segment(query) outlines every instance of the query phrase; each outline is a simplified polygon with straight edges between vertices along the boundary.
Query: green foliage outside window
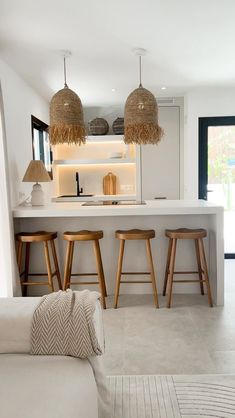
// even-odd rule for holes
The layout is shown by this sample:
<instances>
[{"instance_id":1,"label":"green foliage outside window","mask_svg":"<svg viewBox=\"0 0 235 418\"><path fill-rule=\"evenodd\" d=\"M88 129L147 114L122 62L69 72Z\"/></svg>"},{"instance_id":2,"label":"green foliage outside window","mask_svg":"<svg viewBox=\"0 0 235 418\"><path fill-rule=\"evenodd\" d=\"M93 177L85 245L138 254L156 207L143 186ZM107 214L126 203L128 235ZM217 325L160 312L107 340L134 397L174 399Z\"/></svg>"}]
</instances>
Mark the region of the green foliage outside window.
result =
<instances>
[{"instance_id":1,"label":"green foliage outside window","mask_svg":"<svg viewBox=\"0 0 235 418\"><path fill-rule=\"evenodd\" d=\"M222 186L226 202L225 209L230 210L232 207L232 186L235 182L235 165L231 164L233 159L235 163L235 128L231 126L232 127L226 127L226 131L223 127L211 127L208 137L209 137L208 150L209 159L208 160L208 178L210 184L221 184Z\"/></svg>"}]
</instances>

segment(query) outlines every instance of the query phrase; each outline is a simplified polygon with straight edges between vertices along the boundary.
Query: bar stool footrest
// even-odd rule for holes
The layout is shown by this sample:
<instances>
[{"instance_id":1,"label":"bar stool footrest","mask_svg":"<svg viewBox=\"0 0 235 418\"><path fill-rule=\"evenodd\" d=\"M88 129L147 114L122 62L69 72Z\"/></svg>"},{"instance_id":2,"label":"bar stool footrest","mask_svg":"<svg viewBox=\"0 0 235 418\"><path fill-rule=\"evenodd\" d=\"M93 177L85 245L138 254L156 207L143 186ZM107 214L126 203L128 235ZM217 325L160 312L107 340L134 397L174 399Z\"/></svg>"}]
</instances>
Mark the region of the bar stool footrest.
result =
<instances>
[{"instance_id":1,"label":"bar stool footrest","mask_svg":"<svg viewBox=\"0 0 235 418\"><path fill-rule=\"evenodd\" d=\"M125 280L127 281L120 281L120 283L135 283L133 284L140 283L153 283L150 281L135 281L127 280L129 281Z\"/></svg>"},{"instance_id":2,"label":"bar stool footrest","mask_svg":"<svg viewBox=\"0 0 235 418\"><path fill-rule=\"evenodd\" d=\"M90 282L70 282L70 285L89 285L94 284L95 285L99 285L99 282L92 282L88 281Z\"/></svg>"},{"instance_id":3,"label":"bar stool footrest","mask_svg":"<svg viewBox=\"0 0 235 418\"><path fill-rule=\"evenodd\" d=\"M152 273L148 272L121 272L121 275L149 275Z\"/></svg>"},{"instance_id":4,"label":"bar stool footrest","mask_svg":"<svg viewBox=\"0 0 235 418\"><path fill-rule=\"evenodd\" d=\"M197 274L200 272L198 271L177 271L172 273L175 275L176 274ZM204 272L202 271L201 271L202 273Z\"/></svg>"},{"instance_id":5,"label":"bar stool footrest","mask_svg":"<svg viewBox=\"0 0 235 418\"><path fill-rule=\"evenodd\" d=\"M78 276L80 277L81 276L98 276L98 274L96 273L73 273L69 276L77 277L75 276L79 277Z\"/></svg>"},{"instance_id":6,"label":"bar stool footrest","mask_svg":"<svg viewBox=\"0 0 235 418\"><path fill-rule=\"evenodd\" d=\"M173 280L173 283L204 283L207 281L205 280Z\"/></svg>"},{"instance_id":7,"label":"bar stool footrest","mask_svg":"<svg viewBox=\"0 0 235 418\"><path fill-rule=\"evenodd\" d=\"M47 285L48 287L48 282L21 282L21 285L26 286L27 286L30 285L28 286Z\"/></svg>"},{"instance_id":8,"label":"bar stool footrest","mask_svg":"<svg viewBox=\"0 0 235 418\"><path fill-rule=\"evenodd\" d=\"M48 276L48 273L44 272L46 273L28 273L27 276L30 277L37 277ZM55 272L51 274L51 277L53 277L57 275L57 274L56 270ZM20 277L24 275L25 274L25 270L24 272L20 273Z\"/></svg>"}]
</instances>

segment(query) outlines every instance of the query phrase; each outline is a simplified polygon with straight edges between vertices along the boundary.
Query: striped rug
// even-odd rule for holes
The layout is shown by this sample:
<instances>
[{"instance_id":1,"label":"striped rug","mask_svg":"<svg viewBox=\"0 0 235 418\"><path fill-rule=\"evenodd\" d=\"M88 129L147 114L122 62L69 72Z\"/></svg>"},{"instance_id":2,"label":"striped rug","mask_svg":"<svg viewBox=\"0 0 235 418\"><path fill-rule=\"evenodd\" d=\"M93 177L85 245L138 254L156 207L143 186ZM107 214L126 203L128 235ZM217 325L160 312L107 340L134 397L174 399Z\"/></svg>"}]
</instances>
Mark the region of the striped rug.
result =
<instances>
[{"instance_id":1,"label":"striped rug","mask_svg":"<svg viewBox=\"0 0 235 418\"><path fill-rule=\"evenodd\" d=\"M111 413L110 418L208 418L214 417L219 418L231 418L235 417L235 376L231 375L214 375L182 376L130 375L124 376L109 376L108 379L111 395Z\"/></svg>"}]
</instances>

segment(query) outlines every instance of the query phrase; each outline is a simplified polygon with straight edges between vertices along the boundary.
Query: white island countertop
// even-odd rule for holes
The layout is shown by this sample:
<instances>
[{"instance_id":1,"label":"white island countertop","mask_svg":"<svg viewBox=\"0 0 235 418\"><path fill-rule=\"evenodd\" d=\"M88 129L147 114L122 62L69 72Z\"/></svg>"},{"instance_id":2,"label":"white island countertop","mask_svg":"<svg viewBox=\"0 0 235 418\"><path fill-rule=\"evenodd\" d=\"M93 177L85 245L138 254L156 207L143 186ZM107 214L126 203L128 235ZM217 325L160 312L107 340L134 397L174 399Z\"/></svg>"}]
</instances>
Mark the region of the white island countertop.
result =
<instances>
[{"instance_id":1,"label":"white island countertop","mask_svg":"<svg viewBox=\"0 0 235 418\"><path fill-rule=\"evenodd\" d=\"M223 207L203 200L152 200L150 201L146 201L146 205L124 205L86 206L82 206L83 202L52 202L44 206L18 206L13 209L13 218L23 218L72 217L94 217L121 216L133 216L156 215L167 215L214 214L218 214L223 212Z\"/></svg>"}]
</instances>

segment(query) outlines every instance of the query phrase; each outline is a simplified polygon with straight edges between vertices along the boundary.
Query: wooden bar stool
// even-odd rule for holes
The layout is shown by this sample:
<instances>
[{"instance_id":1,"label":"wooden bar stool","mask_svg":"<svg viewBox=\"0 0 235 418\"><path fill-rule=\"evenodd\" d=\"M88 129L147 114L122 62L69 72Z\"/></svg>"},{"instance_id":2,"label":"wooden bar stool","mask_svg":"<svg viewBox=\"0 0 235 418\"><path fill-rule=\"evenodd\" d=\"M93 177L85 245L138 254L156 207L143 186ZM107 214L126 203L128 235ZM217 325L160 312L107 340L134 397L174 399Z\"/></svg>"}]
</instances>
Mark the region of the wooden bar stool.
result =
<instances>
[{"instance_id":1,"label":"wooden bar stool","mask_svg":"<svg viewBox=\"0 0 235 418\"><path fill-rule=\"evenodd\" d=\"M54 240L57 238L57 233L51 232L41 231L30 233L23 232L16 234L15 238L18 244L17 253L17 260L20 276L20 277L24 276L22 281L21 279L22 291L23 296L27 296L27 286L36 285L48 285L52 292L54 291L53 277L56 276L57 277L59 289L62 289L62 285L61 280L58 262ZM30 253L30 245L34 243L43 243L44 247L44 251L47 273L29 273ZM28 280L30 276L48 276L48 281L35 282ZM50 256L49 249L49 242L50 244L52 257L53 259L55 271L52 272ZM25 253L24 270L25 271L21 272L21 268L23 256L23 247L25 243Z\"/></svg>"},{"instance_id":2,"label":"wooden bar stool","mask_svg":"<svg viewBox=\"0 0 235 418\"><path fill-rule=\"evenodd\" d=\"M159 308L157 291L156 282L153 263L151 250L150 239L155 237L155 230L144 230L134 229L132 230L117 230L115 233L116 238L120 239L120 244L118 264L117 274L116 279L115 302L114 308L117 308L120 286L121 283L152 283L153 293L154 297L154 301L157 308ZM149 272L122 272L123 257L124 253L125 241L128 240L145 240L146 244L146 248L147 258L149 266ZM150 275L151 280L147 281L141 281L143 280L135 281L131 281L121 280L121 274L128 275Z\"/></svg>"},{"instance_id":3,"label":"wooden bar stool","mask_svg":"<svg viewBox=\"0 0 235 418\"><path fill-rule=\"evenodd\" d=\"M201 294L204 295L204 289L203 284L205 283L207 290L208 300L209 306L213 306L210 286L207 265L204 248L203 242L203 238L207 236L207 231L204 229L195 229L179 228L181 229L170 230L166 230L165 234L169 239L169 243L164 282L163 294L165 297L167 286L168 288L168 296L167 307L170 308L171 306L172 292L173 283L186 283L199 282L200 286ZM195 247L198 271L174 271L176 253L177 239L193 239L195 243ZM173 280L174 274L195 274L196 272L198 275L198 280Z\"/></svg>"},{"instance_id":4,"label":"wooden bar stool","mask_svg":"<svg viewBox=\"0 0 235 418\"><path fill-rule=\"evenodd\" d=\"M95 231L81 230L83 231L69 232L65 232L63 235L64 240L68 241L67 248L65 265L64 274L64 290L70 287L71 284L82 285L86 285L99 284L103 308L106 309L106 305L105 298L107 295L105 280L102 261L99 243L99 240L103 238L103 231ZM74 242L82 242L84 241L92 241L94 250L97 270L97 273L72 273L72 267L74 248ZM71 283L71 279L72 275L77 277L82 276L98 276L98 282L96 281L83 282L79 281Z\"/></svg>"}]
</instances>

